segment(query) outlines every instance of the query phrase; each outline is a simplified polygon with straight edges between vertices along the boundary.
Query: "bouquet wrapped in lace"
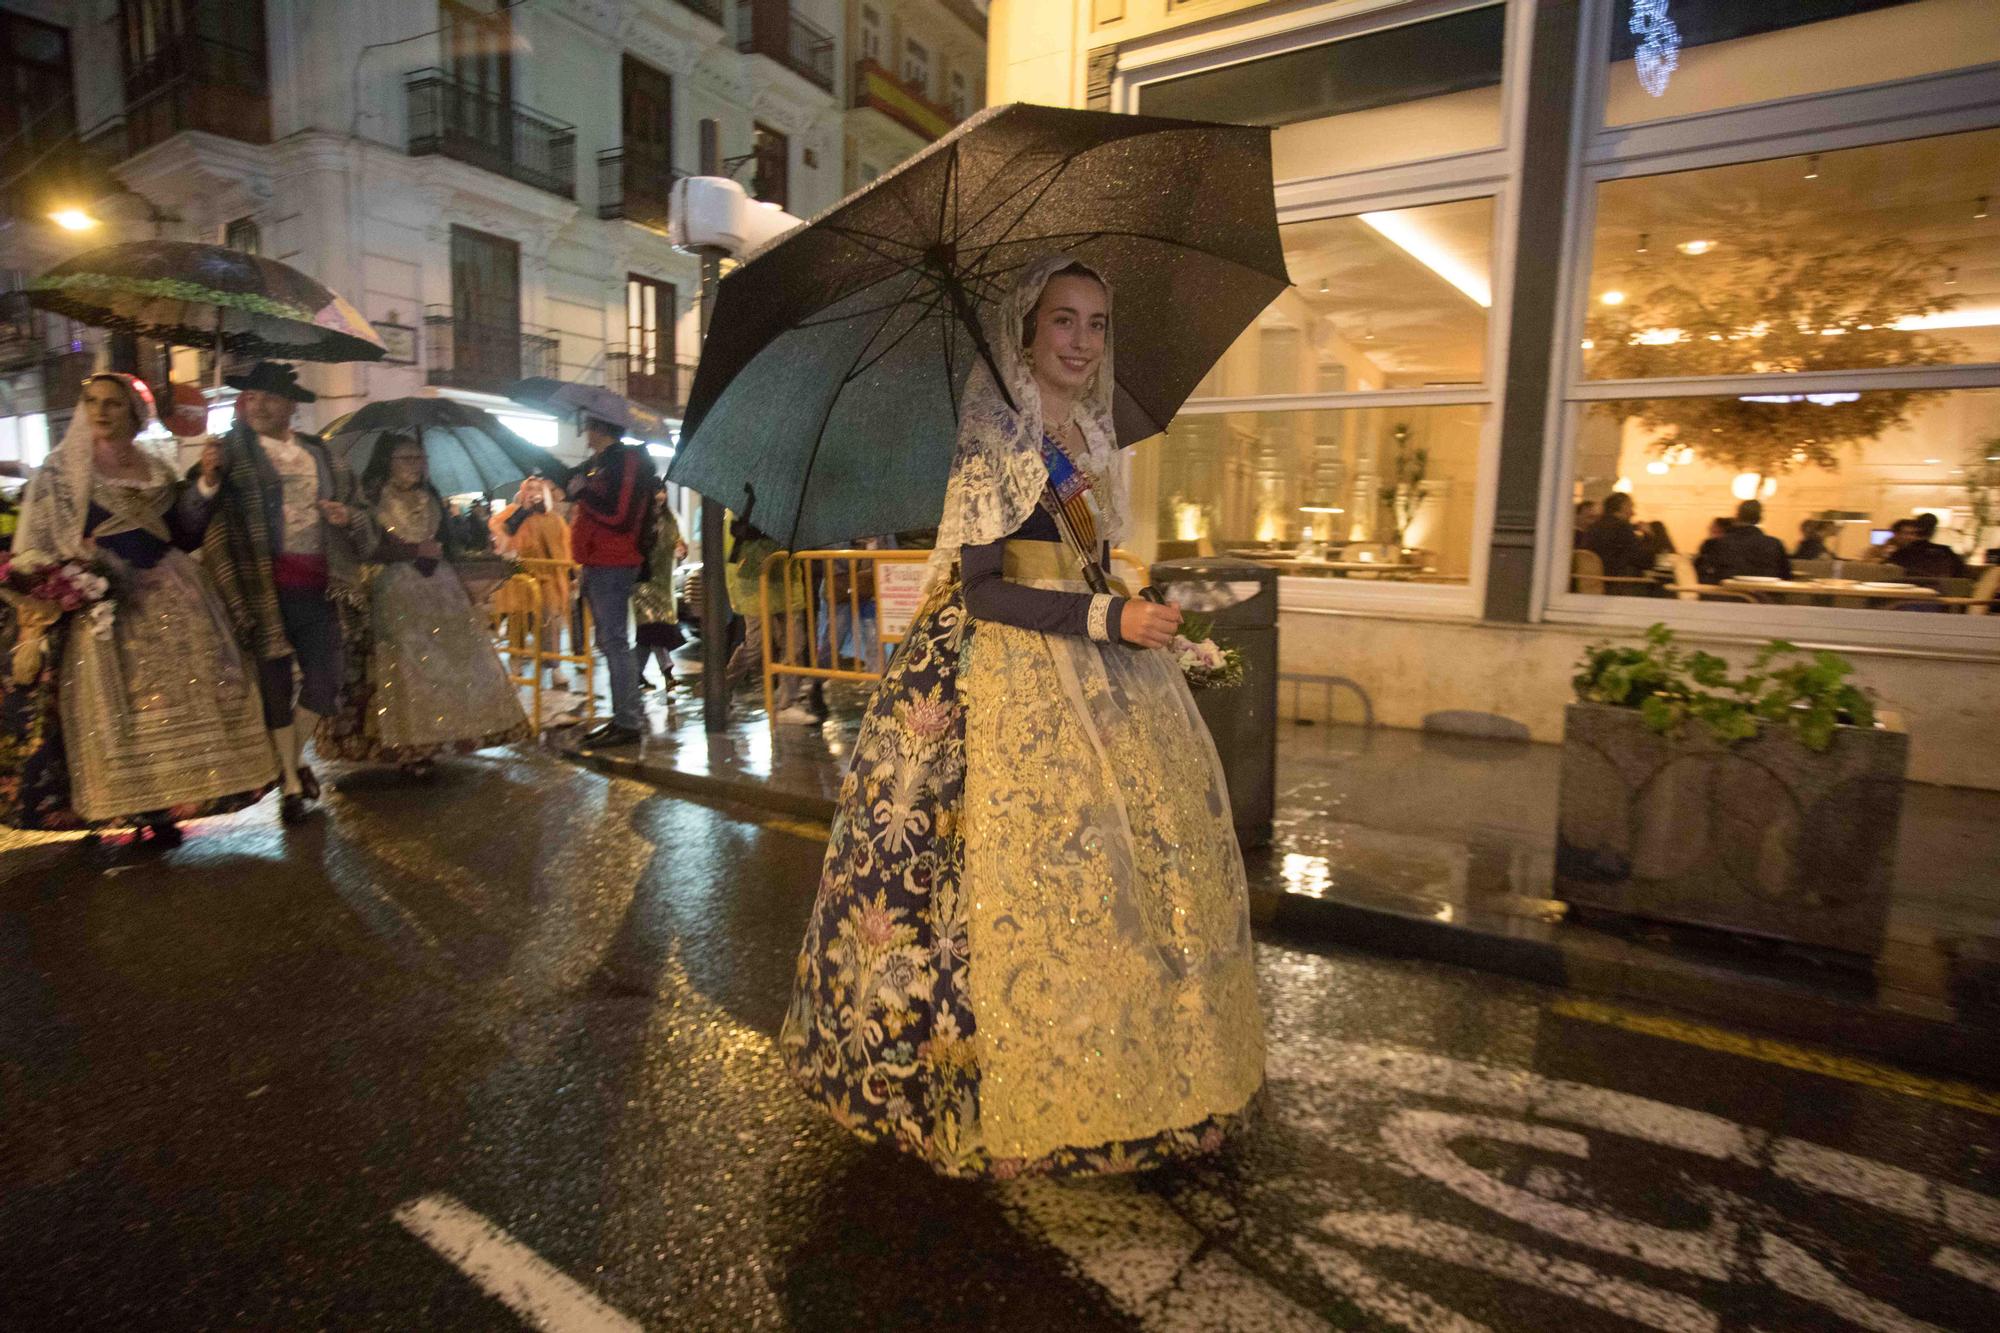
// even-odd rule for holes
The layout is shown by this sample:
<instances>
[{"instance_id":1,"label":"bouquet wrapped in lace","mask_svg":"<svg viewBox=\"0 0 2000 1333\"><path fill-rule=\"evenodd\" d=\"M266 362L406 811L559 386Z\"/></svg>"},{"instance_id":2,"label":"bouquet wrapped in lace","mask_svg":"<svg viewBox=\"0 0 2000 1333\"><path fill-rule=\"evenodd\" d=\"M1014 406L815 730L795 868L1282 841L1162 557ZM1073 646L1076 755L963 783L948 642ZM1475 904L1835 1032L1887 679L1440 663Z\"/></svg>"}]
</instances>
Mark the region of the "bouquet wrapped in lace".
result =
<instances>
[{"instance_id":1,"label":"bouquet wrapped in lace","mask_svg":"<svg viewBox=\"0 0 2000 1333\"><path fill-rule=\"evenodd\" d=\"M114 603L110 567L101 561L77 559L34 564L8 555L0 555L0 596L14 611L19 628L11 665L14 682L24 685L33 681L41 668L47 630L66 615L81 614L92 632L102 636L111 632Z\"/></svg>"},{"instance_id":2,"label":"bouquet wrapped in lace","mask_svg":"<svg viewBox=\"0 0 2000 1333\"><path fill-rule=\"evenodd\" d=\"M1192 690L1234 688L1242 683L1244 670L1243 660L1239 649L1217 644L1211 636L1212 625L1196 617L1185 617L1182 622L1182 631L1168 646Z\"/></svg>"}]
</instances>

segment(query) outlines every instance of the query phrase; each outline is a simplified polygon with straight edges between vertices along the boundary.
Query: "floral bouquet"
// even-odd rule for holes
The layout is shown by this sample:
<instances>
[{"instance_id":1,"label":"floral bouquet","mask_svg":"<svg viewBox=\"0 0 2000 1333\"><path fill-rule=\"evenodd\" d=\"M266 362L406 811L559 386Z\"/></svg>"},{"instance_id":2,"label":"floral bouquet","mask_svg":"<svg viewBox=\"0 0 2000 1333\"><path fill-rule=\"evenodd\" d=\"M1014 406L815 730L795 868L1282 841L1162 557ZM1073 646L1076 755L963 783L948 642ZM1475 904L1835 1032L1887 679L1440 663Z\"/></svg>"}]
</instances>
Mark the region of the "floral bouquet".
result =
<instances>
[{"instance_id":1,"label":"floral bouquet","mask_svg":"<svg viewBox=\"0 0 2000 1333\"><path fill-rule=\"evenodd\" d=\"M110 567L101 561L80 559L36 563L9 555L0 555L0 595L15 611L19 632L13 653L12 670L15 683L25 685L33 681L41 668L46 631L64 616L81 612L90 631L102 637L111 633L114 605Z\"/></svg>"},{"instance_id":2,"label":"floral bouquet","mask_svg":"<svg viewBox=\"0 0 2000 1333\"><path fill-rule=\"evenodd\" d=\"M1244 661L1238 649L1217 644L1211 636L1212 626L1199 618L1187 617L1182 621L1182 632L1171 641L1168 648L1184 675L1191 690L1235 688L1243 682Z\"/></svg>"}]
</instances>

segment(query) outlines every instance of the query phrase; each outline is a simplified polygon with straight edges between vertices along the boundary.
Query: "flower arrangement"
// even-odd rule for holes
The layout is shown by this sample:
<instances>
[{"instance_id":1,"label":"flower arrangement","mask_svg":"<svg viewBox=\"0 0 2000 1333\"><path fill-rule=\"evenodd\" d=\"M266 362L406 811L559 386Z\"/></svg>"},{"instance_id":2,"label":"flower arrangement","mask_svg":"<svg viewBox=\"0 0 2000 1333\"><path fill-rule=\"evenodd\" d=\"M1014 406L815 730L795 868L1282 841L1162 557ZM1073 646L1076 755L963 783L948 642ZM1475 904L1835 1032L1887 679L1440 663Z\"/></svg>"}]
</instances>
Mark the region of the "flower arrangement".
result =
<instances>
[{"instance_id":1,"label":"flower arrangement","mask_svg":"<svg viewBox=\"0 0 2000 1333\"><path fill-rule=\"evenodd\" d=\"M1186 617L1182 623L1182 632L1171 641L1168 648L1192 690L1233 688L1243 683L1244 665L1240 651L1233 647L1219 645L1213 640L1211 623L1196 617Z\"/></svg>"},{"instance_id":2,"label":"flower arrangement","mask_svg":"<svg viewBox=\"0 0 2000 1333\"><path fill-rule=\"evenodd\" d=\"M0 555L0 588L5 590L11 603L27 600L44 604L45 615L52 609L53 617L83 611L95 633L109 633L114 605L110 567L101 561L78 559L41 563Z\"/></svg>"}]
</instances>

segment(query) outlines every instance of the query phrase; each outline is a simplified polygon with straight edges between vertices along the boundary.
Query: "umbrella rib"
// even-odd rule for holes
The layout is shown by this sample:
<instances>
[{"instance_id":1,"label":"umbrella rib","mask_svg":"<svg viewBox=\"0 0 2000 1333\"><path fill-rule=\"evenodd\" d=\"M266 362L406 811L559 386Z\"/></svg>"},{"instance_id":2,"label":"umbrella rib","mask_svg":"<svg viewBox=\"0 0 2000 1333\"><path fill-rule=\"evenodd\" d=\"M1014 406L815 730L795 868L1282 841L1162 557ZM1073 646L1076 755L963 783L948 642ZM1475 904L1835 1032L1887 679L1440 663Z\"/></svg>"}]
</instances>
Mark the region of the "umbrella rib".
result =
<instances>
[{"instance_id":1,"label":"umbrella rib","mask_svg":"<svg viewBox=\"0 0 2000 1333\"><path fill-rule=\"evenodd\" d=\"M1054 242L1097 239L1111 237L1143 240L1179 249L1240 268L1276 282L1273 275L1246 262L1167 236L1129 230L1104 229L1100 230L1059 233L995 242L984 248L988 251L1006 246L1021 246ZM1011 272L1027 266L1041 256L1037 255L1019 264L1012 265L995 272Z\"/></svg>"},{"instance_id":2,"label":"umbrella rib","mask_svg":"<svg viewBox=\"0 0 2000 1333\"><path fill-rule=\"evenodd\" d=\"M794 330L808 329L834 325L897 309L907 303L908 293L902 297L882 305L869 307L861 310L796 322L790 327ZM914 271L906 268L899 271L906 273Z\"/></svg>"},{"instance_id":3,"label":"umbrella rib","mask_svg":"<svg viewBox=\"0 0 2000 1333\"><path fill-rule=\"evenodd\" d=\"M1035 197L1024 206L1020 214L1003 231L1003 235L1013 229L1046 195L1075 159L1073 155L1058 160L1024 181L1018 189L998 200L987 210L972 221L968 230L980 228L1009 204L1031 190L1036 191ZM1046 177L1037 187L1036 180L1042 176Z\"/></svg>"},{"instance_id":4,"label":"umbrella rib","mask_svg":"<svg viewBox=\"0 0 2000 1333\"><path fill-rule=\"evenodd\" d=\"M869 231L843 223L828 222L821 225L822 229L852 240L872 242L880 245L907 249L920 254L923 247L890 236Z\"/></svg>"},{"instance_id":5,"label":"umbrella rib","mask_svg":"<svg viewBox=\"0 0 2000 1333\"><path fill-rule=\"evenodd\" d=\"M843 378L843 383L851 382L886 357L922 325L926 316L942 313L940 306L945 296L934 289L933 294L921 307L911 307L918 312L908 326L887 345L863 363L857 363ZM867 353L869 347L864 345L863 354ZM870 345L874 342L871 336Z\"/></svg>"}]
</instances>

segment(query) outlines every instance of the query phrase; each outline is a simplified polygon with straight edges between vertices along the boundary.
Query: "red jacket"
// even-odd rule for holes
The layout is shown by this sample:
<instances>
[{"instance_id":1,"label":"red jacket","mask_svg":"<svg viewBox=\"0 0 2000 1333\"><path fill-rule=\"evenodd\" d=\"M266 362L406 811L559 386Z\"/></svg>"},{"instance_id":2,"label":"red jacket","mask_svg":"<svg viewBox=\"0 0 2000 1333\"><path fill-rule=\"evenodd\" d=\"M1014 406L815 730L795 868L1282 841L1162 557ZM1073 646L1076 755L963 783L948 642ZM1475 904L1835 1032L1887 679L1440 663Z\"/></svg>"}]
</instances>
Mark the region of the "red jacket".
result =
<instances>
[{"instance_id":1,"label":"red jacket","mask_svg":"<svg viewBox=\"0 0 2000 1333\"><path fill-rule=\"evenodd\" d=\"M621 444L610 447L587 464L580 484L570 492L575 505L571 517L572 559L581 566L638 567L645 561L640 548L640 532L656 480L649 461L638 448Z\"/></svg>"}]
</instances>

